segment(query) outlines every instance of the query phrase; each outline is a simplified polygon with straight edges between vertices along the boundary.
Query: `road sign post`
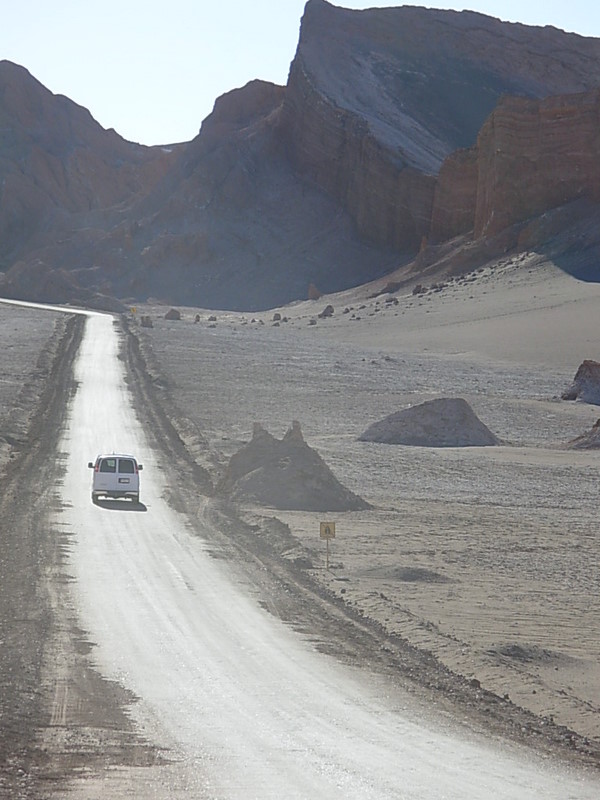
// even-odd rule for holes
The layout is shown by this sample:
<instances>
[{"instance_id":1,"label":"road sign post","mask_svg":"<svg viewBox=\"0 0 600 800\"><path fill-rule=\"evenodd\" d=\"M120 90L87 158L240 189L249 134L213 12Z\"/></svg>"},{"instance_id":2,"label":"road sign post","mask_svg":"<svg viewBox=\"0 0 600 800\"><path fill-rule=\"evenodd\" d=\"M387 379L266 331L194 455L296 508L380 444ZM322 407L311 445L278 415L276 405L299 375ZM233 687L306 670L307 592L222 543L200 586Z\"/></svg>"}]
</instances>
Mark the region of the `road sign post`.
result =
<instances>
[{"instance_id":1,"label":"road sign post","mask_svg":"<svg viewBox=\"0 0 600 800\"><path fill-rule=\"evenodd\" d=\"M329 540L335 538L335 522L320 522L320 538L326 540L326 569L329 570Z\"/></svg>"}]
</instances>

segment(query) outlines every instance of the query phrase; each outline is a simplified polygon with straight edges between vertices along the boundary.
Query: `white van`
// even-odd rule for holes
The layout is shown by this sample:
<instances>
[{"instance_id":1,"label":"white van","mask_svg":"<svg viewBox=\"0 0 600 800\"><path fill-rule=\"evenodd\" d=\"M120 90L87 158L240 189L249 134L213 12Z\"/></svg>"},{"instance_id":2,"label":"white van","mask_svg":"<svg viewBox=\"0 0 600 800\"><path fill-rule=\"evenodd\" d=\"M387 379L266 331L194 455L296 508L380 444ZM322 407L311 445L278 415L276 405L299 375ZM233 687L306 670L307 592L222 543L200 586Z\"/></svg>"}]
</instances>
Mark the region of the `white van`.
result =
<instances>
[{"instance_id":1,"label":"white van","mask_svg":"<svg viewBox=\"0 0 600 800\"><path fill-rule=\"evenodd\" d=\"M89 462L88 467L93 469L92 488L91 496L92 502L96 503L100 497L113 498L130 498L134 503L139 503L139 471L143 468L132 455L111 454L109 455L98 455L94 463Z\"/></svg>"}]
</instances>

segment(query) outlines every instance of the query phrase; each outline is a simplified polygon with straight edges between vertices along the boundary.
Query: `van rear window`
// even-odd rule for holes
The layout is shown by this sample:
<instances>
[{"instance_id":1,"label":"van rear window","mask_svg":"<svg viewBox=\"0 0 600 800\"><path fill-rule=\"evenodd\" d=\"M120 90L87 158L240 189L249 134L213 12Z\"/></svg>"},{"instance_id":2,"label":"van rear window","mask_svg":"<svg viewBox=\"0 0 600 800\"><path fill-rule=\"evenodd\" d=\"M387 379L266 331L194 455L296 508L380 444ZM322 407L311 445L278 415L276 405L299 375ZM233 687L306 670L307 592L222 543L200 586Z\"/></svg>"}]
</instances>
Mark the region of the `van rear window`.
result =
<instances>
[{"instance_id":1,"label":"van rear window","mask_svg":"<svg viewBox=\"0 0 600 800\"><path fill-rule=\"evenodd\" d=\"M134 469L134 462L130 459L119 459L119 473L134 474L135 470Z\"/></svg>"},{"instance_id":2,"label":"van rear window","mask_svg":"<svg viewBox=\"0 0 600 800\"><path fill-rule=\"evenodd\" d=\"M116 458L106 458L101 460L99 471L105 473L116 473Z\"/></svg>"}]
</instances>

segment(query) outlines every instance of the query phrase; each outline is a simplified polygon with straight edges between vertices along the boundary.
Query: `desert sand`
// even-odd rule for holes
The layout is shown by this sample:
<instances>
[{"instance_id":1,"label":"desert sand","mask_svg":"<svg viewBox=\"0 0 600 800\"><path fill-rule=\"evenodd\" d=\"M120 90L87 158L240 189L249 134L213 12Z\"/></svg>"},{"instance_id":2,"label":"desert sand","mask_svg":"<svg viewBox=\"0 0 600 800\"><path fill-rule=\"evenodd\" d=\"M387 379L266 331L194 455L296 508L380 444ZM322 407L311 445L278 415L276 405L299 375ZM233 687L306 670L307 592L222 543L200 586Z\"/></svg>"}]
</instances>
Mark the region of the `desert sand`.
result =
<instances>
[{"instance_id":1,"label":"desert sand","mask_svg":"<svg viewBox=\"0 0 600 800\"><path fill-rule=\"evenodd\" d=\"M551 720L600 743L600 576L598 506L599 452L567 450L566 443L592 428L600 414L600 406L559 400L583 359L600 359L600 286L576 281L534 253L501 260L462 278L448 280L416 296L407 289L392 296L379 293L387 281L255 315L183 308L181 321L165 321L166 306L150 305L136 312L151 315L152 329L134 325L163 400L189 449L217 482L226 470L228 459L250 441L255 422L280 439L297 419L307 444L318 452L342 484L374 507L369 510L326 514L246 504L243 517L254 524L274 516L289 526L294 543L283 557L304 564L311 576L333 595L393 633L434 654L446 667L538 716L542 727ZM417 447L360 442L357 438L370 424L404 408L438 397L462 397L502 444L494 447ZM336 521L336 538L330 542L330 569L326 569L325 543L318 536L322 520ZM332 316L319 316L328 304L334 306Z\"/></svg>"},{"instance_id":2,"label":"desert sand","mask_svg":"<svg viewBox=\"0 0 600 800\"><path fill-rule=\"evenodd\" d=\"M416 296L409 288L389 297L378 284L256 315L181 307L181 320L164 320L168 307L150 304L129 315L128 327L136 334L151 375L149 382L136 370L131 384L148 383L153 402L166 410L199 469L177 456L176 470L189 469L183 501L193 520L221 501L206 488L225 486L231 457L247 448L259 423L277 442L296 431L281 456L297 484L291 488L264 463L264 478L245 463L246 484L262 502L249 502L234 492L240 517L248 524L237 547L215 543L215 555L240 559L240 569L253 568L257 592L265 562L272 565L280 594L271 607L310 634L314 644L369 669L383 669L420 700L489 728L493 735L515 737L560 758L573 757L597 766L600 749L600 592L598 502L599 450L569 450L567 443L592 429L600 416L600 406L560 400L583 359L599 359L600 286L578 282L534 254L499 261L462 278L444 281ZM132 742L125 697L92 673L84 652L75 658L80 632L74 627L70 646L55 641L55 634L74 624L68 604L55 608L58 587L64 587L63 530L47 525L46 508L54 503L52 481L61 480L52 458L70 384L69 369L81 330L68 315L0 305L3 375L0 384L0 505L3 512L0 609L4 646L0 651L0 712L7 722L0 737L3 750L16 756L0 770L0 787L15 796L33 781L66 776L79 764L104 763L107 730L115 763L146 763L155 756ZM438 398L462 398L502 444L488 447L418 447L358 441L368 426L394 412ZM86 740L51 763L35 743L53 701L52 687L65 663L71 664L73 690L83 692L82 709L100 733L95 751ZM370 505L357 511L281 510L291 496L321 509L329 487L339 488L313 457L316 452L343 487ZM321 626L288 588L287 575L300 586L315 585L332 611ZM336 537L329 541L329 566L319 526L323 521L336 523ZM299 429L312 458L295 455ZM260 538L256 558L245 559L253 536ZM24 773L18 767L24 752L34 765ZM226 524L222 535L237 538L240 528ZM407 653L403 641L436 658ZM314 480L326 475L316 506ZM142 314L151 316L152 329L139 325ZM377 634L364 638L365 624ZM331 304L333 315L319 316Z\"/></svg>"}]
</instances>

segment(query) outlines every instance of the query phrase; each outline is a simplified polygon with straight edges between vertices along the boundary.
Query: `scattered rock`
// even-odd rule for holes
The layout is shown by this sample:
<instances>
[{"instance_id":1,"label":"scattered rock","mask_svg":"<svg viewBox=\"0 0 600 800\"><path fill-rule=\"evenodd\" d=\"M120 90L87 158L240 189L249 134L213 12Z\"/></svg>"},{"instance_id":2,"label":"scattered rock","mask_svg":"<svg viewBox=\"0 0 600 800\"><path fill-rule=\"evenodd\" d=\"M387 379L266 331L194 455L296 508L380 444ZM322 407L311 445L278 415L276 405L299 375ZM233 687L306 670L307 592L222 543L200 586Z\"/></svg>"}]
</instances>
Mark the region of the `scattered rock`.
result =
<instances>
[{"instance_id":1,"label":"scattered rock","mask_svg":"<svg viewBox=\"0 0 600 800\"><path fill-rule=\"evenodd\" d=\"M165 319L168 320L181 320L181 312L175 308L171 308L165 315Z\"/></svg>"},{"instance_id":2,"label":"scattered rock","mask_svg":"<svg viewBox=\"0 0 600 800\"><path fill-rule=\"evenodd\" d=\"M592 360L584 360L577 370L573 383L560 397L564 400L579 400L591 404L600 405L600 363Z\"/></svg>"},{"instance_id":3,"label":"scattered rock","mask_svg":"<svg viewBox=\"0 0 600 800\"><path fill-rule=\"evenodd\" d=\"M294 558L293 562L296 567L300 569L309 570L313 569L314 565L312 561L309 557L305 556L302 556Z\"/></svg>"},{"instance_id":4,"label":"scattered rock","mask_svg":"<svg viewBox=\"0 0 600 800\"><path fill-rule=\"evenodd\" d=\"M140 321L141 327L147 328L151 328L153 327L153 323L151 317L148 315L142 315Z\"/></svg>"},{"instance_id":5,"label":"scattered rock","mask_svg":"<svg viewBox=\"0 0 600 800\"><path fill-rule=\"evenodd\" d=\"M324 308L324 309L318 316L321 318L328 318L333 316L334 312L334 307L330 304Z\"/></svg>"},{"instance_id":6,"label":"scattered rock","mask_svg":"<svg viewBox=\"0 0 600 800\"><path fill-rule=\"evenodd\" d=\"M360 441L430 447L466 447L499 445L499 439L480 421L466 401L460 398L440 398L398 411L373 424L359 437Z\"/></svg>"},{"instance_id":7,"label":"scattered rock","mask_svg":"<svg viewBox=\"0 0 600 800\"><path fill-rule=\"evenodd\" d=\"M370 508L369 504L340 484L318 453L305 443L299 423L295 421L281 441L275 438L259 424L255 422L252 440L232 457L218 490L235 500L248 501L284 510L320 511L324 512L358 510Z\"/></svg>"}]
</instances>

